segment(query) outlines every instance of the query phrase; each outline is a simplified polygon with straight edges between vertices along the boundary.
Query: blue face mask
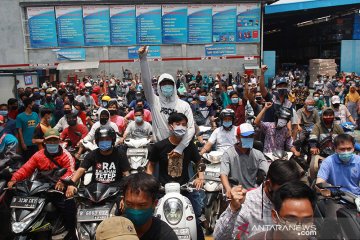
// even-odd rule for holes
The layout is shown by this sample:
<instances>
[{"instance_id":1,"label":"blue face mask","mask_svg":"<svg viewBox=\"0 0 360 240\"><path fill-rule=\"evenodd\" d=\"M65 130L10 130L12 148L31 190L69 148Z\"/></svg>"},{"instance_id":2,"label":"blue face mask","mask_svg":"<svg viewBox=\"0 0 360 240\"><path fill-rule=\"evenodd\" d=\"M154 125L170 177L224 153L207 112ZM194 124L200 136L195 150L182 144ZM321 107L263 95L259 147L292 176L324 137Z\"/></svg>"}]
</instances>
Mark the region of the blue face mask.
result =
<instances>
[{"instance_id":1,"label":"blue face mask","mask_svg":"<svg viewBox=\"0 0 360 240\"><path fill-rule=\"evenodd\" d=\"M254 138L241 138L241 142L242 148L253 148L253 146Z\"/></svg>"},{"instance_id":2,"label":"blue face mask","mask_svg":"<svg viewBox=\"0 0 360 240\"><path fill-rule=\"evenodd\" d=\"M238 104L239 102L239 98L231 98L231 102L234 104Z\"/></svg>"},{"instance_id":3,"label":"blue face mask","mask_svg":"<svg viewBox=\"0 0 360 240\"><path fill-rule=\"evenodd\" d=\"M107 151L111 149L112 145L112 141L108 140L102 140L104 141L99 141L99 144L98 145L101 151Z\"/></svg>"},{"instance_id":4,"label":"blue face mask","mask_svg":"<svg viewBox=\"0 0 360 240\"><path fill-rule=\"evenodd\" d=\"M222 125L226 128L227 128L231 127L233 123L231 122L233 121L223 121Z\"/></svg>"},{"instance_id":5,"label":"blue face mask","mask_svg":"<svg viewBox=\"0 0 360 240\"><path fill-rule=\"evenodd\" d=\"M161 86L161 90L164 96L167 97L171 97L173 94L174 90L174 86L170 85L163 85L165 86Z\"/></svg>"},{"instance_id":6,"label":"blue face mask","mask_svg":"<svg viewBox=\"0 0 360 240\"><path fill-rule=\"evenodd\" d=\"M73 113L73 114L77 115L79 112L75 107L72 111Z\"/></svg>"},{"instance_id":7,"label":"blue face mask","mask_svg":"<svg viewBox=\"0 0 360 240\"><path fill-rule=\"evenodd\" d=\"M35 105L40 106L41 102L41 100L35 100L34 103Z\"/></svg>"},{"instance_id":8,"label":"blue face mask","mask_svg":"<svg viewBox=\"0 0 360 240\"><path fill-rule=\"evenodd\" d=\"M51 154L55 154L58 153L59 149L59 144L45 144L47 152Z\"/></svg>"},{"instance_id":9,"label":"blue face mask","mask_svg":"<svg viewBox=\"0 0 360 240\"><path fill-rule=\"evenodd\" d=\"M141 123L143 120L142 116L136 116L135 119L136 124L137 123Z\"/></svg>"},{"instance_id":10,"label":"blue face mask","mask_svg":"<svg viewBox=\"0 0 360 240\"><path fill-rule=\"evenodd\" d=\"M8 115L8 111L6 110L2 110L1 112L0 110L0 115L2 116L6 116L5 117Z\"/></svg>"},{"instance_id":11,"label":"blue face mask","mask_svg":"<svg viewBox=\"0 0 360 240\"><path fill-rule=\"evenodd\" d=\"M227 93L229 96L232 91L233 93L233 90L227 90Z\"/></svg>"},{"instance_id":12,"label":"blue face mask","mask_svg":"<svg viewBox=\"0 0 360 240\"><path fill-rule=\"evenodd\" d=\"M40 92L40 96L45 96L45 92Z\"/></svg>"},{"instance_id":13,"label":"blue face mask","mask_svg":"<svg viewBox=\"0 0 360 240\"><path fill-rule=\"evenodd\" d=\"M346 164L350 162L353 156L353 152L340 152L342 153L338 153L338 156L340 160L343 164Z\"/></svg>"},{"instance_id":14,"label":"blue face mask","mask_svg":"<svg viewBox=\"0 0 360 240\"><path fill-rule=\"evenodd\" d=\"M310 105L308 105L307 108L308 111L312 112L314 110L314 106Z\"/></svg>"},{"instance_id":15,"label":"blue face mask","mask_svg":"<svg viewBox=\"0 0 360 240\"><path fill-rule=\"evenodd\" d=\"M107 109L108 103L107 101L103 101L102 104L102 105L105 109L106 107Z\"/></svg>"},{"instance_id":16,"label":"blue face mask","mask_svg":"<svg viewBox=\"0 0 360 240\"><path fill-rule=\"evenodd\" d=\"M201 102L205 102L207 98L208 97L204 96L201 95L200 94L199 99Z\"/></svg>"},{"instance_id":17,"label":"blue face mask","mask_svg":"<svg viewBox=\"0 0 360 240\"><path fill-rule=\"evenodd\" d=\"M188 101L189 103L193 101L193 98L188 98Z\"/></svg>"},{"instance_id":18,"label":"blue face mask","mask_svg":"<svg viewBox=\"0 0 360 240\"><path fill-rule=\"evenodd\" d=\"M126 207L125 208L125 214L128 219L136 226L141 226L143 225L152 217L153 213L153 208L144 209L142 210L138 209L134 209Z\"/></svg>"}]
</instances>

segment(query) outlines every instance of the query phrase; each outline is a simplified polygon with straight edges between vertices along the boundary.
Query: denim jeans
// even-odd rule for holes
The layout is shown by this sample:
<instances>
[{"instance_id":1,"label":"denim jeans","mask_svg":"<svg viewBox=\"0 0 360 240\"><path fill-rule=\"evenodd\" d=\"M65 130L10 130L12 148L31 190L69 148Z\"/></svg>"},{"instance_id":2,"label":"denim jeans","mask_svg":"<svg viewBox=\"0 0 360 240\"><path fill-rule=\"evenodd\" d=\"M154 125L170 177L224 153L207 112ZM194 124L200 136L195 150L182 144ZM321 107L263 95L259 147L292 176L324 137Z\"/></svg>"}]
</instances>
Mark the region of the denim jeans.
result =
<instances>
[{"instance_id":1,"label":"denim jeans","mask_svg":"<svg viewBox=\"0 0 360 240\"><path fill-rule=\"evenodd\" d=\"M206 195L205 196L205 191L199 190L200 191L195 190L194 191L189 193L185 193L184 196L188 198L190 201L193 207L196 219L197 229L197 238L198 240L202 240L204 239L204 235L201 224L199 219L202 213L202 210L204 207Z\"/></svg>"}]
</instances>

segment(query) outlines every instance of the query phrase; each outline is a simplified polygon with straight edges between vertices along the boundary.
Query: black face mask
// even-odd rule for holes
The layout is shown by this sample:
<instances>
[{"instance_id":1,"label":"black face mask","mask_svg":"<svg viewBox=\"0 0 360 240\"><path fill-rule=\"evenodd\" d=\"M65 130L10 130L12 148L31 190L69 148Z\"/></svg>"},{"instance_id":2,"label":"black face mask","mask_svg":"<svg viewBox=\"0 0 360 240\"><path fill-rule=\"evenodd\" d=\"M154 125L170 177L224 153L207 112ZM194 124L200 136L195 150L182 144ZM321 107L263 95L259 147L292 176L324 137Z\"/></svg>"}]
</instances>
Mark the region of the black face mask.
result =
<instances>
[{"instance_id":1,"label":"black face mask","mask_svg":"<svg viewBox=\"0 0 360 240\"><path fill-rule=\"evenodd\" d=\"M278 89L278 94L281 96L286 96L287 94L287 89Z\"/></svg>"},{"instance_id":2,"label":"black face mask","mask_svg":"<svg viewBox=\"0 0 360 240\"><path fill-rule=\"evenodd\" d=\"M100 87L103 87L103 84L100 84Z\"/></svg>"},{"instance_id":3,"label":"black face mask","mask_svg":"<svg viewBox=\"0 0 360 240\"><path fill-rule=\"evenodd\" d=\"M118 110L109 110L111 116L116 115L117 111Z\"/></svg>"},{"instance_id":4,"label":"black face mask","mask_svg":"<svg viewBox=\"0 0 360 240\"><path fill-rule=\"evenodd\" d=\"M52 100L52 97L46 97L46 101L49 102L53 101Z\"/></svg>"},{"instance_id":5,"label":"black face mask","mask_svg":"<svg viewBox=\"0 0 360 240\"><path fill-rule=\"evenodd\" d=\"M338 103L334 104L333 105L334 108L339 108L340 104Z\"/></svg>"},{"instance_id":6,"label":"black face mask","mask_svg":"<svg viewBox=\"0 0 360 240\"><path fill-rule=\"evenodd\" d=\"M75 126L77 121L75 120L77 119L72 119L67 121L69 126Z\"/></svg>"},{"instance_id":7,"label":"black face mask","mask_svg":"<svg viewBox=\"0 0 360 240\"><path fill-rule=\"evenodd\" d=\"M73 111L69 110L64 110L64 112L65 116L67 114L69 114Z\"/></svg>"},{"instance_id":8,"label":"black face mask","mask_svg":"<svg viewBox=\"0 0 360 240\"><path fill-rule=\"evenodd\" d=\"M9 109L13 110L17 110L18 108L18 106L11 106L11 108Z\"/></svg>"},{"instance_id":9,"label":"black face mask","mask_svg":"<svg viewBox=\"0 0 360 240\"><path fill-rule=\"evenodd\" d=\"M100 124L103 125L104 125L108 122L109 118L100 118Z\"/></svg>"}]
</instances>

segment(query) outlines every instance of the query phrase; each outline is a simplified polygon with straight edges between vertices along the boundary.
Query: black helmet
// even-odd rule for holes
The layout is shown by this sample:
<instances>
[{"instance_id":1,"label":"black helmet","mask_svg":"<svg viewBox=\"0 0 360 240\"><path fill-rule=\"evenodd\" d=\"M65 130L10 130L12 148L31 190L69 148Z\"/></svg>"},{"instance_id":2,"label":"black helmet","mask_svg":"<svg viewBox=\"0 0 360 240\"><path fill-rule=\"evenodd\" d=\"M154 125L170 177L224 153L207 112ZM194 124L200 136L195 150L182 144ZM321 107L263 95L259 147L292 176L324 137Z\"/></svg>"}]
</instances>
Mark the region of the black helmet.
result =
<instances>
[{"instance_id":1,"label":"black helmet","mask_svg":"<svg viewBox=\"0 0 360 240\"><path fill-rule=\"evenodd\" d=\"M97 145L98 145L100 138L109 137L111 137L112 141L112 145L114 145L116 140L116 133L114 129L112 127L108 126L100 126L100 127L96 129L95 134L95 141Z\"/></svg>"},{"instance_id":2,"label":"black helmet","mask_svg":"<svg viewBox=\"0 0 360 240\"><path fill-rule=\"evenodd\" d=\"M231 117L233 122L235 118L235 112L231 109L225 109L221 111L220 116L221 121L224 121L222 120L226 117Z\"/></svg>"},{"instance_id":3,"label":"black helmet","mask_svg":"<svg viewBox=\"0 0 360 240\"><path fill-rule=\"evenodd\" d=\"M276 115L275 113L277 119L285 119L289 121L290 120L292 116L291 109L284 107L280 107L278 111L276 113Z\"/></svg>"}]
</instances>

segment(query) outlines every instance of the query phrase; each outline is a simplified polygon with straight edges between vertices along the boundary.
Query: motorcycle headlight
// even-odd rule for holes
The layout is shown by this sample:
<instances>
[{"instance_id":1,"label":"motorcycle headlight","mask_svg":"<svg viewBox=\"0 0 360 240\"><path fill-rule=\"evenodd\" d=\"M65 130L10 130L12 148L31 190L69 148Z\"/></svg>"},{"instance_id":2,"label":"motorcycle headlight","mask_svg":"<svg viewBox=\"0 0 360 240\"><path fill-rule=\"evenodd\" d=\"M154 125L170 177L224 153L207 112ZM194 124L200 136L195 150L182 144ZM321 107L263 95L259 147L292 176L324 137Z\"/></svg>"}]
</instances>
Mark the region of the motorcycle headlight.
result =
<instances>
[{"instance_id":1,"label":"motorcycle headlight","mask_svg":"<svg viewBox=\"0 0 360 240\"><path fill-rule=\"evenodd\" d=\"M24 222L14 222L12 225L12 231L16 234L23 232L26 228L30 222L31 220L29 219L28 221Z\"/></svg>"},{"instance_id":2,"label":"motorcycle headlight","mask_svg":"<svg viewBox=\"0 0 360 240\"><path fill-rule=\"evenodd\" d=\"M181 221L183 213L183 205L181 201L177 198L170 198L165 201L163 209L164 210L164 214L166 219L170 224L175 225L179 223Z\"/></svg>"},{"instance_id":3,"label":"motorcycle headlight","mask_svg":"<svg viewBox=\"0 0 360 240\"><path fill-rule=\"evenodd\" d=\"M12 230L15 234L23 232L37 215L40 213L43 208L43 206L45 203L45 201L42 201L38 207L33 211L21 220L22 221L16 222L16 218L15 211L13 211L13 215L12 217L14 222L12 224Z\"/></svg>"}]
</instances>

